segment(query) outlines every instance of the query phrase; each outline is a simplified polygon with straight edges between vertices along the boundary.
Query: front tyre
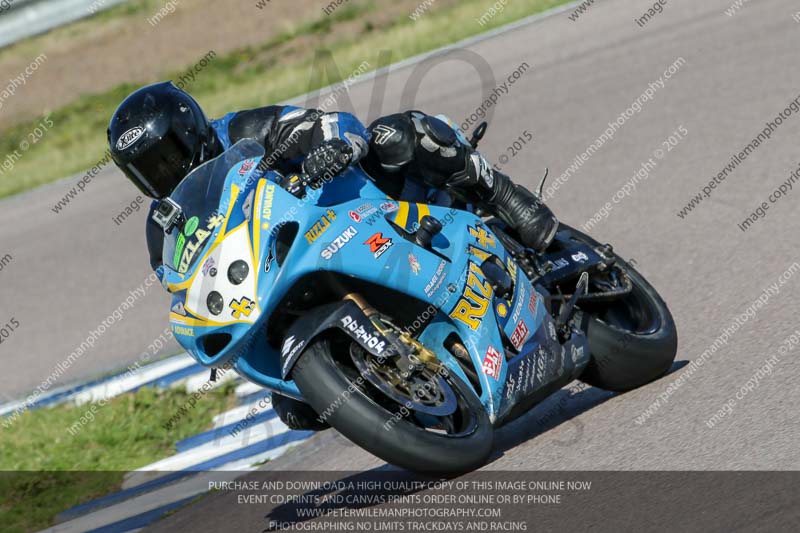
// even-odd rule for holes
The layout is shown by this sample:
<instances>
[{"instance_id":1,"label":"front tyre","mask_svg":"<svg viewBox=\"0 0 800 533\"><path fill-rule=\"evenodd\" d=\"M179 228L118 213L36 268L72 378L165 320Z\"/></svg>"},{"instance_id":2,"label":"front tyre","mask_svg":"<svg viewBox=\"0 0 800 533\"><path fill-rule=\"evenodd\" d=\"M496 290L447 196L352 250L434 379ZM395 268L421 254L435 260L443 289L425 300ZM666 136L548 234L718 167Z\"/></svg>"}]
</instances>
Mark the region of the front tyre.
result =
<instances>
[{"instance_id":1,"label":"front tyre","mask_svg":"<svg viewBox=\"0 0 800 533\"><path fill-rule=\"evenodd\" d=\"M476 469L485 464L491 451L493 442L493 429L485 410L472 390L451 373L444 379L451 387L458 404L454 412L438 424L429 416L418 416L387 396L384 392L363 377L351 362L349 342L327 339L317 339L304 353L295 365L292 375L303 396L325 421L354 443L389 463L414 471L435 474L455 475Z\"/></svg>"},{"instance_id":2,"label":"front tyre","mask_svg":"<svg viewBox=\"0 0 800 533\"><path fill-rule=\"evenodd\" d=\"M273 408L282 422L288 427L293 430L305 430L320 431L328 429L329 425L319 420L319 415L307 404L273 391L272 398L272 402Z\"/></svg>"}]
</instances>

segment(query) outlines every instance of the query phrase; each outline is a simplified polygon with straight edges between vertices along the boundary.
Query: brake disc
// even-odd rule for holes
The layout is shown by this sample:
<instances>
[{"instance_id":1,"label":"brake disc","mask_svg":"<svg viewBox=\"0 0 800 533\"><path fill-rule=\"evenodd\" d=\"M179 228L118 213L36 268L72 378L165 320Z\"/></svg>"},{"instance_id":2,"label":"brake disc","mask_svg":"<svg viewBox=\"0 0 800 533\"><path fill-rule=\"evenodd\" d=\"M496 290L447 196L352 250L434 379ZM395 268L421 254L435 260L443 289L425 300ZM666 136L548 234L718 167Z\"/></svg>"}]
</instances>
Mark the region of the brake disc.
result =
<instances>
[{"instance_id":1,"label":"brake disc","mask_svg":"<svg viewBox=\"0 0 800 533\"><path fill-rule=\"evenodd\" d=\"M353 343L350 350L351 358L363 377L393 401L410 410L437 417L447 416L455 412L458 406L458 402L454 392L442 374L423 364L417 369L411 372L404 372L394 364L394 359L390 359L380 362L358 345Z\"/></svg>"}]
</instances>

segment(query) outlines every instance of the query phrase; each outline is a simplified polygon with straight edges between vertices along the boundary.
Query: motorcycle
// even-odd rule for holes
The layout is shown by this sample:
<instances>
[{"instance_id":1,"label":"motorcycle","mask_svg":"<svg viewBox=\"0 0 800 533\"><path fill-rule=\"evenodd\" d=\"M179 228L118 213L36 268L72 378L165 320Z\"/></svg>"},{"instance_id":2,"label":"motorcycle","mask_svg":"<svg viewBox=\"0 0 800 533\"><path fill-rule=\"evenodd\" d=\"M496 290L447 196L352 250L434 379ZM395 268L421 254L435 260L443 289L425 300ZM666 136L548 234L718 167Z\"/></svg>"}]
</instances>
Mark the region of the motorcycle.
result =
<instances>
[{"instance_id":1,"label":"motorcycle","mask_svg":"<svg viewBox=\"0 0 800 533\"><path fill-rule=\"evenodd\" d=\"M562 223L552 245L542 254L520 245L511 228L466 206L400 200L383 193L360 167L354 166L327 183L306 184L302 175L289 178L306 186L303 194L293 195L278 184L285 177L259 167L266 154L257 141L241 140L224 153L191 172L157 208L155 217L165 230L163 284L172 295L170 322L175 338L200 363L213 369L232 368L245 379L309 405L319 418L358 445L387 462L414 471L455 475L485 465L493 447L493 432L575 379L606 390L625 391L653 381L668 372L677 351L677 332L669 310L654 288L608 246ZM476 146L486 129L485 123L468 140L458 131L461 141Z\"/></svg>"}]
</instances>

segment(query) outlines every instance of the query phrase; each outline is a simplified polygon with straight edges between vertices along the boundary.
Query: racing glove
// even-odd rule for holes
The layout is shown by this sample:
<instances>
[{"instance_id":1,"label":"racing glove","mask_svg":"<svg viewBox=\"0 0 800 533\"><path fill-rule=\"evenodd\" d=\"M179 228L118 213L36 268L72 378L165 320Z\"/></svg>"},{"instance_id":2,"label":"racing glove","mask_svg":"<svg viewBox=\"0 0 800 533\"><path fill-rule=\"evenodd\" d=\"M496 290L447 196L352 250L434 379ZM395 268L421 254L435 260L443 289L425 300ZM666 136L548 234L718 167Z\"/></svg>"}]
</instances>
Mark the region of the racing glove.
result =
<instances>
[{"instance_id":1,"label":"racing glove","mask_svg":"<svg viewBox=\"0 0 800 533\"><path fill-rule=\"evenodd\" d=\"M341 139L332 139L322 143L310 151L303 162L302 168L306 184L313 186L317 185L322 181L328 181L332 178L340 173L348 167L353 158L353 148L345 141Z\"/></svg>"}]
</instances>

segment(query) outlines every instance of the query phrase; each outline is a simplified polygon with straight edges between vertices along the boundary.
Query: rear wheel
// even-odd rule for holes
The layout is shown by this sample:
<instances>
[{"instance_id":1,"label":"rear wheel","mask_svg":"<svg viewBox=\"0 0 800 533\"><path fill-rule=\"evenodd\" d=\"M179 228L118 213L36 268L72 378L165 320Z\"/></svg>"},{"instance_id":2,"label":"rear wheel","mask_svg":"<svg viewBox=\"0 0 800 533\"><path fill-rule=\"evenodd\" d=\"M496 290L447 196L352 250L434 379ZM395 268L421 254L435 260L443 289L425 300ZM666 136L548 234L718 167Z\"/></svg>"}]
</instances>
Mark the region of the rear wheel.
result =
<instances>
[{"instance_id":1,"label":"rear wheel","mask_svg":"<svg viewBox=\"0 0 800 533\"><path fill-rule=\"evenodd\" d=\"M626 391L648 383L664 375L672 365L677 351L677 330L669 309L658 293L642 275L620 257L614 254L618 264L630 278L633 287L629 293L609 301L583 302L578 305L584 313L582 325L587 334L592 360L579 379L593 386L614 391ZM595 248L602 246L597 241L573 228L562 225L573 240L587 244Z\"/></svg>"},{"instance_id":2,"label":"rear wheel","mask_svg":"<svg viewBox=\"0 0 800 533\"><path fill-rule=\"evenodd\" d=\"M295 365L292 375L303 396L324 420L353 442L387 462L413 471L453 475L476 469L485 463L492 449L493 429L486 412L474 392L456 376L440 367L434 372L429 368L405 377L400 376L389 360L383 365L347 338L318 338L304 353ZM371 371L363 372L367 363Z\"/></svg>"}]
</instances>

